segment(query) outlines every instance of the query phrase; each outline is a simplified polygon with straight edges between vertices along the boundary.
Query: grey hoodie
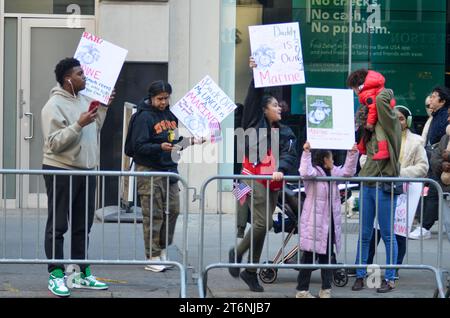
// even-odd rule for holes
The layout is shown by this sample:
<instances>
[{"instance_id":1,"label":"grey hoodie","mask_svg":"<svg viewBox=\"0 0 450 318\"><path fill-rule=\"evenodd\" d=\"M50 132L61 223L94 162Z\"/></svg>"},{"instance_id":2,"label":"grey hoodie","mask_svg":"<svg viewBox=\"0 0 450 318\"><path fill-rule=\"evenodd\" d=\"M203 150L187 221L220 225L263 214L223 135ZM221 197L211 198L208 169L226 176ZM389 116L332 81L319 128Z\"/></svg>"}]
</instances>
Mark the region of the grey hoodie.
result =
<instances>
[{"instance_id":1,"label":"grey hoodie","mask_svg":"<svg viewBox=\"0 0 450 318\"><path fill-rule=\"evenodd\" d=\"M87 112L91 99L83 95L79 94L75 97L63 89L59 85L51 89L50 98L41 111L42 128L44 141L43 150L43 164L64 169L69 169L89 170L93 169L98 165L99 159L99 133L105 119L107 107L98 107L96 122L82 128L77 122L83 112Z\"/></svg>"}]
</instances>

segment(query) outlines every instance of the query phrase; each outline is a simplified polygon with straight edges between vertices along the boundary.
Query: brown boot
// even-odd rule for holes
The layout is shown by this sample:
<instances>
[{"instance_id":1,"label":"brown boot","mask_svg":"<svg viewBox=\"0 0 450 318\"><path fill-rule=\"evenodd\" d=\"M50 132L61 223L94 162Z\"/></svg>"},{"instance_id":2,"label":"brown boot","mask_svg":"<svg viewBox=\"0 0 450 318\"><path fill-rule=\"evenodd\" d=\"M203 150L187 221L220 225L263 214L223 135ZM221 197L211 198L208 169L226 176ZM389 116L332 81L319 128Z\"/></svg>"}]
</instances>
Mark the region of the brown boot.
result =
<instances>
[{"instance_id":1,"label":"brown boot","mask_svg":"<svg viewBox=\"0 0 450 318\"><path fill-rule=\"evenodd\" d=\"M389 153L388 144L387 140L383 140L378 142L378 151L377 153L373 155L372 159L375 160L382 160L389 159L390 155Z\"/></svg>"},{"instance_id":2,"label":"brown boot","mask_svg":"<svg viewBox=\"0 0 450 318\"><path fill-rule=\"evenodd\" d=\"M357 278L355 281L353 286L352 287L352 291L359 291L363 289L364 287L364 279L362 278Z\"/></svg>"}]
</instances>

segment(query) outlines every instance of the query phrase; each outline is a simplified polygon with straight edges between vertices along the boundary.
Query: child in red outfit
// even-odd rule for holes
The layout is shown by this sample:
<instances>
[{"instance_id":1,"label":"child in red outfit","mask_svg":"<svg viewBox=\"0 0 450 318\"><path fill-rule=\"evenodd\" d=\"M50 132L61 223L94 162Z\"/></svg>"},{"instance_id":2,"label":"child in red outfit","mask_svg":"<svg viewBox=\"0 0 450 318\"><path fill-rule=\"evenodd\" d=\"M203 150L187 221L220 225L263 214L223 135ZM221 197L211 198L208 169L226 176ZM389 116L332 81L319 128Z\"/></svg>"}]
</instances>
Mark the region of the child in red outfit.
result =
<instances>
[{"instance_id":1,"label":"child in red outfit","mask_svg":"<svg viewBox=\"0 0 450 318\"><path fill-rule=\"evenodd\" d=\"M368 71L363 69L354 72L354 76L349 78L348 82L348 86L352 88L357 94L362 107L366 107L367 117L364 128L369 131L375 131L378 144L378 152L373 155L373 160L382 160L387 159L390 157L385 133L382 127L378 123L378 116L376 102L377 95L385 89L385 79L382 74L370 70ZM365 154L366 152L365 139L363 135L358 144L358 149L361 154ZM392 100L390 105L392 109L395 107L395 100Z\"/></svg>"}]
</instances>

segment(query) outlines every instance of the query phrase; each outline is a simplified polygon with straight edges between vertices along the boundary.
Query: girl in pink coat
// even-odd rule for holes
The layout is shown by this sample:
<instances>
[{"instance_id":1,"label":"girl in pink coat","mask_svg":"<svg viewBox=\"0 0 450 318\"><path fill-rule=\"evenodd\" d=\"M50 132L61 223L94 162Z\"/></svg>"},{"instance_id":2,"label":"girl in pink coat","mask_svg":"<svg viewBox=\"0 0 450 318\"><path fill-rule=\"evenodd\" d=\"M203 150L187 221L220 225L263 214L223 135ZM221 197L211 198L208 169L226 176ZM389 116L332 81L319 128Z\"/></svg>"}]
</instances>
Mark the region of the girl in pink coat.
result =
<instances>
[{"instance_id":1,"label":"girl in pink coat","mask_svg":"<svg viewBox=\"0 0 450 318\"><path fill-rule=\"evenodd\" d=\"M329 264L329 260L334 255L333 248L333 242L336 247L337 254L339 253L341 240L341 204L339 190L336 182L327 182L304 181L306 197L303 208L300 221L300 248L303 252L301 264L309 264L313 263L313 252L315 252L319 259L319 264ZM338 177L351 177L356 173L356 169L358 157L358 152L356 143L348 153L344 166L338 167L334 165L332 153L328 150L314 150L311 152L309 141L304 144L299 171L302 177L323 177L327 176ZM309 291L309 286L312 269L301 269L298 276L297 298L309 298L313 297ZM321 269L322 283L322 287L319 294L319 298L329 298L331 294L332 270L327 270ZM331 236L331 248L329 245Z\"/></svg>"}]
</instances>

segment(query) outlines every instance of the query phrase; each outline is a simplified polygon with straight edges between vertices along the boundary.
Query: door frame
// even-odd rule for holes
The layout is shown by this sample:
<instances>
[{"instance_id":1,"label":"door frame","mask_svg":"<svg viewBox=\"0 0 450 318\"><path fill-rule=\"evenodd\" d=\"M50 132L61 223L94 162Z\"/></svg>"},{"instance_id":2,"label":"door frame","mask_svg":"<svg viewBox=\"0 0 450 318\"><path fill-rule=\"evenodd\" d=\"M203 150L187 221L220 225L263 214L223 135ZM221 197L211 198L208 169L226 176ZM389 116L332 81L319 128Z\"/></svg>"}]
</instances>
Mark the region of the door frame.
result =
<instances>
[{"instance_id":1,"label":"door frame","mask_svg":"<svg viewBox=\"0 0 450 318\"><path fill-rule=\"evenodd\" d=\"M60 28L73 29L73 27L69 26L67 18L61 17L44 18L24 17L18 17L18 74L17 111L18 117L17 134L17 169L22 169L29 170L30 150L30 143L25 138L29 136L32 128L33 130L40 129L40 123L32 122L33 118L24 115L31 112L30 106L31 80L31 34L32 28ZM16 203L19 207L32 208L45 204L46 206L47 197L43 189L39 189L41 195L29 193L30 180L29 176L18 177L18 182L16 182ZM85 30L89 32L95 33L96 27L96 22L95 17L82 17L77 27Z\"/></svg>"}]
</instances>

